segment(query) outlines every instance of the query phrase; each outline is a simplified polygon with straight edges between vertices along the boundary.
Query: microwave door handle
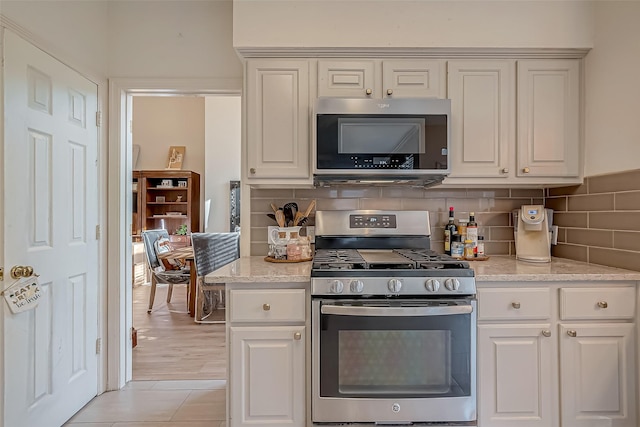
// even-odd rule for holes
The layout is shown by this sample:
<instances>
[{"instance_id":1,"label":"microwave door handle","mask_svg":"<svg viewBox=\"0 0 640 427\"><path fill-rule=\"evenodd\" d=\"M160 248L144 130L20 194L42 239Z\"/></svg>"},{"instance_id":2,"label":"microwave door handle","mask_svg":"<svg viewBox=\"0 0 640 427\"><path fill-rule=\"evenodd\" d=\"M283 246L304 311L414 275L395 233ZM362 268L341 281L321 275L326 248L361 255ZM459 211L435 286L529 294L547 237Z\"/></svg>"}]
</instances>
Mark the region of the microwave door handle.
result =
<instances>
[{"instance_id":1,"label":"microwave door handle","mask_svg":"<svg viewBox=\"0 0 640 427\"><path fill-rule=\"evenodd\" d=\"M321 310L321 314L352 316L391 316L398 317L421 316L432 316L455 315L468 314L473 312L473 308L471 305L451 306L419 307L377 307L355 306L322 305Z\"/></svg>"}]
</instances>

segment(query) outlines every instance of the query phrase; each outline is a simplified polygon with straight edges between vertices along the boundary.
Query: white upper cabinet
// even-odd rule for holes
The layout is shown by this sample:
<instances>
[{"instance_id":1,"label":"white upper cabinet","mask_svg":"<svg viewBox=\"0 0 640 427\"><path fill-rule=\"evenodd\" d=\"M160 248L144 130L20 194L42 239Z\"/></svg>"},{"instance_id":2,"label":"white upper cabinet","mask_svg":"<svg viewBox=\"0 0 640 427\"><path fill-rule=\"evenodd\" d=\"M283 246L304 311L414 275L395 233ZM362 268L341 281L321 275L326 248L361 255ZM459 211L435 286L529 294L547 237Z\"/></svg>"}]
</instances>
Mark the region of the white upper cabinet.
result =
<instances>
[{"instance_id":1,"label":"white upper cabinet","mask_svg":"<svg viewBox=\"0 0 640 427\"><path fill-rule=\"evenodd\" d=\"M474 60L448 61L448 95L452 104L452 119L450 152L452 172L443 184L486 185L568 185L582 183L580 128L580 59L549 59L545 60Z\"/></svg>"},{"instance_id":2,"label":"white upper cabinet","mask_svg":"<svg viewBox=\"0 0 640 427\"><path fill-rule=\"evenodd\" d=\"M309 64L308 60L270 60L251 60L247 62L246 95L246 144L243 153L245 164L245 176L249 184L276 184L280 182L305 184L310 182L310 138L309 129L310 119Z\"/></svg>"},{"instance_id":3,"label":"white upper cabinet","mask_svg":"<svg viewBox=\"0 0 640 427\"><path fill-rule=\"evenodd\" d=\"M445 70L446 62L442 60L386 60L382 61L373 59L354 61L332 60L318 60L318 97L384 98L397 97L437 97L442 98L446 97Z\"/></svg>"},{"instance_id":4,"label":"white upper cabinet","mask_svg":"<svg viewBox=\"0 0 640 427\"><path fill-rule=\"evenodd\" d=\"M451 162L452 172L450 177L476 177L508 178L511 166L510 155L514 152L515 130L515 60L479 60L475 61L448 61L448 96L451 100Z\"/></svg>"},{"instance_id":5,"label":"white upper cabinet","mask_svg":"<svg viewBox=\"0 0 640 427\"><path fill-rule=\"evenodd\" d=\"M517 63L518 90L518 163L517 175L537 177L578 177L580 173L580 122L579 117L580 99L579 95L580 81L579 75L580 71L578 60L525 60Z\"/></svg>"}]
</instances>

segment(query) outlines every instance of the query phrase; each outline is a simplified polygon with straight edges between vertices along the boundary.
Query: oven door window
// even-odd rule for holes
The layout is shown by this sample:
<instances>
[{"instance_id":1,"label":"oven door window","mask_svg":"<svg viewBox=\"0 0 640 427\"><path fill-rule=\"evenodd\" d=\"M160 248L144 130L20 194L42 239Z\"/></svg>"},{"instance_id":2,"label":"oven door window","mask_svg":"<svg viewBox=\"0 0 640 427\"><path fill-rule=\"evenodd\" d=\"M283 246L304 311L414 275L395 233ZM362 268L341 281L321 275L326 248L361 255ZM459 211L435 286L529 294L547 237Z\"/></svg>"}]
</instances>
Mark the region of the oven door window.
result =
<instances>
[{"instance_id":1,"label":"oven door window","mask_svg":"<svg viewBox=\"0 0 640 427\"><path fill-rule=\"evenodd\" d=\"M472 321L470 313L441 315L389 315L379 316L322 314L320 326L320 395L324 397L412 398L469 396L471 380L471 333ZM402 311L402 306L393 309Z\"/></svg>"}]
</instances>

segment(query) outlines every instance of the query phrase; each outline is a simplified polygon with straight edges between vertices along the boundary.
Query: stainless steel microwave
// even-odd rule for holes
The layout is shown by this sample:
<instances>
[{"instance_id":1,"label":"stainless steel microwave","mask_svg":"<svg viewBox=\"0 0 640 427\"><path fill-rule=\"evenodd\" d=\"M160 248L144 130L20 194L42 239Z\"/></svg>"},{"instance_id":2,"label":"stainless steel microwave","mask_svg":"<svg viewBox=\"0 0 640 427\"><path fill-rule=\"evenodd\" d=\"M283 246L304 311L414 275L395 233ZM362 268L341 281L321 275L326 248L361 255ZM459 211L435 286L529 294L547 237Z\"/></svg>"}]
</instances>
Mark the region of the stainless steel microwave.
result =
<instances>
[{"instance_id":1,"label":"stainless steel microwave","mask_svg":"<svg viewBox=\"0 0 640 427\"><path fill-rule=\"evenodd\" d=\"M449 99L416 98L398 99L379 99L318 98L314 110L314 151L315 155L314 174L316 182L377 183L410 181L424 184L441 181L450 171L449 156L451 107Z\"/></svg>"}]
</instances>

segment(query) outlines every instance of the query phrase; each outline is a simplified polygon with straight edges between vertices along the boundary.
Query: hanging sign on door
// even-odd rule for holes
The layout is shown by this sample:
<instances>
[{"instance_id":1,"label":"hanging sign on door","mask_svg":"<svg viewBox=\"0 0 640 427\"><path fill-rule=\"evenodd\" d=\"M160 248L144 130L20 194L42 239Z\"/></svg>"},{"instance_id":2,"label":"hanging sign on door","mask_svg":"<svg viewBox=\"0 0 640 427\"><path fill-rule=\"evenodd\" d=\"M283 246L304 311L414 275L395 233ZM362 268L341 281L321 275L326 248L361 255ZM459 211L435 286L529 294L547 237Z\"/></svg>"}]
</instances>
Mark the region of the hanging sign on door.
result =
<instances>
[{"instance_id":1,"label":"hanging sign on door","mask_svg":"<svg viewBox=\"0 0 640 427\"><path fill-rule=\"evenodd\" d=\"M12 313L16 314L36 307L43 294L38 282L37 276L33 276L17 280L2 292L2 293Z\"/></svg>"}]
</instances>

